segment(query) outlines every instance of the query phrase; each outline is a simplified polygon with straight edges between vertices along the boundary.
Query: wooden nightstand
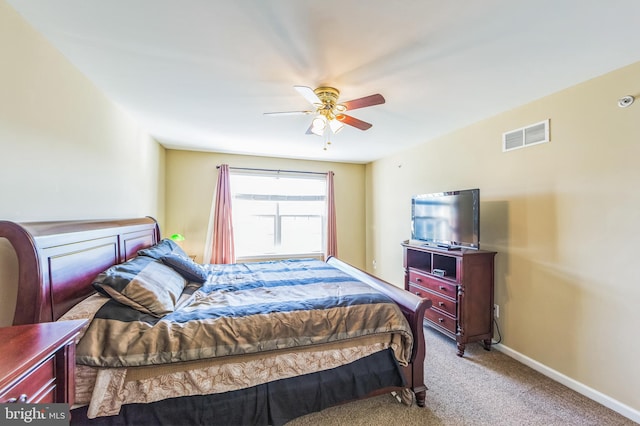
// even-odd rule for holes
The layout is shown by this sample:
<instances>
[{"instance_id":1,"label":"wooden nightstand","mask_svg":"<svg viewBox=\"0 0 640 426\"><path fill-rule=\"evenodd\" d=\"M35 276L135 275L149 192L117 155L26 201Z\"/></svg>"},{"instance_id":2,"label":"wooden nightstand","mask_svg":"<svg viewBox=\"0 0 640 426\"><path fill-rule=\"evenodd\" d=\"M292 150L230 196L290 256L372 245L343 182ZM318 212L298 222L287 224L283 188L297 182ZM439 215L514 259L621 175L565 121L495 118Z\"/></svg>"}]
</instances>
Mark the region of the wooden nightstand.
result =
<instances>
[{"instance_id":1,"label":"wooden nightstand","mask_svg":"<svg viewBox=\"0 0 640 426\"><path fill-rule=\"evenodd\" d=\"M75 391L74 381L75 363L75 340L81 328L86 324L86 320L76 320L24 325L0 328L0 352L2 356L0 363L0 403L14 402L37 403L64 403L73 404Z\"/></svg>"}]
</instances>

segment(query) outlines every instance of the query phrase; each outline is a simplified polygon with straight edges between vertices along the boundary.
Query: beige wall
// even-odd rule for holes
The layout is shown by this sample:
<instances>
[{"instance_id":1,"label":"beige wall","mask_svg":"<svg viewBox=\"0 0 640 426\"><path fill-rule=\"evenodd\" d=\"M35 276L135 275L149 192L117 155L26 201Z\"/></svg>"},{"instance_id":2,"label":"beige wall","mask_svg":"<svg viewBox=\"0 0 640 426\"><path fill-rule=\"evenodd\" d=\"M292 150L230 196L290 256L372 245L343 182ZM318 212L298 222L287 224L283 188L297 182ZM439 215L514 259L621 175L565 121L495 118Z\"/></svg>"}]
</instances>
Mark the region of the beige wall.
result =
<instances>
[{"instance_id":1,"label":"beige wall","mask_svg":"<svg viewBox=\"0 0 640 426\"><path fill-rule=\"evenodd\" d=\"M364 203L365 192L364 165L354 164L280 159L261 157L172 150L168 150L166 156L166 224L163 234L182 233L186 239L182 244L188 253L197 255L198 260L202 260L212 202L217 178L217 164L227 164L232 167L246 167L324 172L331 170L335 173L334 177L338 239L338 253L342 259L358 267L364 267L365 227Z\"/></svg>"},{"instance_id":2,"label":"beige wall","mask_svg":"<svg viewBox=\"0 0 640 426\"><path fill-rule=\"evenodd\" d=\"M481 248L497 251L495 300L500 306L499 324L504 345L638 411L640 407L638 355L640 348L637 328L640 323L640 278L635 266L637 245L640 240L640 166L640 104L621 110L616 100L626 94L640 96L640 62L434 140L367 166L367 264L370 270L373 260L378 261L375 273L390 281L403 282L401 242L410 236L410 197L414 194L477 187L481 188ZM551 142L505 153L501 149L501 133L541 121L550 118Z\"/></svg>"},{"instance_id":3,"label":"beige wall","mask_svg":"<svg viewBox=\"0 0 640 426\"><path fill-rule=\"evenodd\" d=\"M162 221L164 197L164 149L156 142L123 111L111 102L56 50L23 20L9 5L0 0L0 51L2 55L0 70L0 195L0 220L25 221L135 217L151 215ZM13 316L17 281L17 268L15 254L6 240L0 238L0 326L10 324Z\"/></svg>"}]
</instances>

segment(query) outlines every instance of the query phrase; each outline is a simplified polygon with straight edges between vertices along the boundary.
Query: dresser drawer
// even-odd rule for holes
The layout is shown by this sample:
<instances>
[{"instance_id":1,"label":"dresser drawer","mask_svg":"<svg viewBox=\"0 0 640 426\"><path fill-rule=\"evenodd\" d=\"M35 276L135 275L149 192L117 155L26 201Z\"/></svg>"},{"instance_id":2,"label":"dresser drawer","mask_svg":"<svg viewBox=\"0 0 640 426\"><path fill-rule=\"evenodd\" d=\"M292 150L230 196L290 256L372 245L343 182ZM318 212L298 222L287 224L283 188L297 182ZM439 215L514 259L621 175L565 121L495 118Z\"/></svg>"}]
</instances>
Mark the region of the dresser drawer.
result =
<instances>
[{"instance_id":1,"label":"dresser drawer","mask_svg":"<svg viewBox=\"0 0 640 426\"><path fill-rule=\"evenodd\" d=\"M457 316L457 303L454 301L447 298L443 297L436 293L428 291L421 287L410 284L409 287L409 291L414 294L418 295L420 297L430 299L432 302L432 307L438 309L447 313L453 316Z\"/></svg>"},{"instance_id":2,"label":"dresser drawer","mask_svg":"<svg viewBox=\"0 0 640 426\"><path fill-rule=\"evenodd\" d=\"M431 294L427 297L432 300L432 308L445 312L454 317L458 316L457 315L457 303L447 298L440 296L436 294Z\"/></svg>"},{"instance_id":3,"label":"dresser drawer","mask_svg":"<svg viewBox=\"0 0 640 426\"><path fill-rule=\"evenodd\" d=\"M55 372L55 356L50 356L35 368L24 376L15 384L0 394L0 403L13 402L17 401L31 403L51 403L55 402L56 375ZM21 400L24 396L26 396L26 400Z\"/></svg>"},{"instance_id":4,"label":"dresser drawer","mask_svg":"<svg viewBox=\"0 0 640 426\"><path fill-rule=\"evenodd\" d=\"M454 334L455 334L457 330L456 323L457 323L456 319L449 316L432 308L426 310L425 314L425 318L442 328L443 328Z\"/></svg>"},{"instance_id":5,"label":"dresser drawer","mask_svg":"<svg viewBox=\"0 0 640 426\"><path fill-rule=\"evenodd\" d=\"M422 298L432 299L432 293L427 291L423 288L412 284L409 284L409 291L414 294Z\"/></svg>"},{"instance_id":6,"label":"dresser drawer","mask_svg":"<svg viewBox=\"0 0 640 426\"><path fill-rule=\"evenodd\" d=\"M428 289L453 299L457 299L457 285L453 284L413 270L409 270L409 284L415 284L426 289Z\"/></svg>"}]
</instances>

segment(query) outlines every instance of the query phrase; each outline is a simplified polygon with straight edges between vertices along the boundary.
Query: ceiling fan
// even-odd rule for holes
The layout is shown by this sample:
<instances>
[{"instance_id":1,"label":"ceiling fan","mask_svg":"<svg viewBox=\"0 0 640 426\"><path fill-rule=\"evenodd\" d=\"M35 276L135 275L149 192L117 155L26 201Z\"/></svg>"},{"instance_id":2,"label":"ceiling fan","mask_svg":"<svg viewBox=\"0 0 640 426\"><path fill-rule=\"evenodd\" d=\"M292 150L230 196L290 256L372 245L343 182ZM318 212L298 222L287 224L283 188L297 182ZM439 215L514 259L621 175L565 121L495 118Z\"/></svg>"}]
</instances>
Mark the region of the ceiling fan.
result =
<instances>
[{"instance_id":1,"label":"ceiling fan","mask_svg":"<svg viewBox=\"0 0 640 426\"><path fill-rule=\"evenodd\" d=\"M372 124L358 119L349 115L344 112L366 107L386 103L384 98L381 94L376 94L344 102L337 103L340 93L338 89L331 87L322 86L315 89L305 86L293 86L309 103L313 104L314 110L279 112L275 112L265 113L265 115L284 115L315 114L315 115L306 133L320 136L324 135L328 128L335 134L341 130L346 124L364 131L372 127Z\"/></svg>"}]
</instances>

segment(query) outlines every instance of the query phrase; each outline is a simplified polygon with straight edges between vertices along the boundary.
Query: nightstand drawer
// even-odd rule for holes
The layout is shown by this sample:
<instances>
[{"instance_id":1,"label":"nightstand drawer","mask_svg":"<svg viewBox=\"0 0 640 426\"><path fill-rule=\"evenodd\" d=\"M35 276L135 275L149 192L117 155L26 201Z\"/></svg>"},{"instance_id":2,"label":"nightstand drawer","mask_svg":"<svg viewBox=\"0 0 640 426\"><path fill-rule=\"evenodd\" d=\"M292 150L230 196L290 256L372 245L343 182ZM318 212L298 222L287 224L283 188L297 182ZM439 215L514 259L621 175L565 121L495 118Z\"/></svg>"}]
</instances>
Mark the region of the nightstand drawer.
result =
<instances>
[{"instance_id":1,"label":"nightstand drawer","mask_svg":"<svg viewBox=\"0 0 640 426\"><path fill-rule=\"evenodd\" d=\"M456 319L451 317L432 308L426 310L425 315L426 318L433 323L445 329L454 334L455 334L457 330L456 323Z\"/></svg>"},{"instance_id":2,"label":"nightstand drawer","mask_svg":"<svg viewBox=\"0 0 640 426\"><path fill-rule=\"evenodd\" d=\"M0 404L14 400L18 402L39 403L66 403L73 406L75 393L74 375L75 371L75 338L87 320L73 320L12 326L0 328L0 351L2 358L0 365Z\"/></svg>"},{"instance_id":3,"label":"nightstand drawer","mask_svg":"<svg viewBox=\"0 0 640 426\"><path fill-rule=\"evenodd\" d=\"M51 403L55 402L56 375L55 372L55 356L50 356L33 370L28 373L24 376L14 385L0 395L0 403L13 402L40 403Z\"/></svg>"}]
</instances>

